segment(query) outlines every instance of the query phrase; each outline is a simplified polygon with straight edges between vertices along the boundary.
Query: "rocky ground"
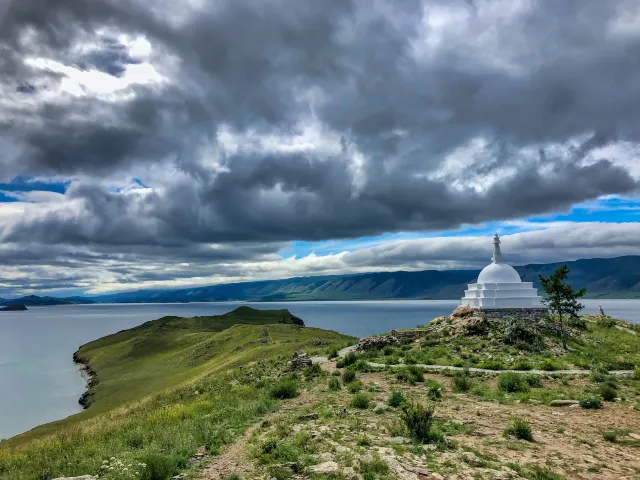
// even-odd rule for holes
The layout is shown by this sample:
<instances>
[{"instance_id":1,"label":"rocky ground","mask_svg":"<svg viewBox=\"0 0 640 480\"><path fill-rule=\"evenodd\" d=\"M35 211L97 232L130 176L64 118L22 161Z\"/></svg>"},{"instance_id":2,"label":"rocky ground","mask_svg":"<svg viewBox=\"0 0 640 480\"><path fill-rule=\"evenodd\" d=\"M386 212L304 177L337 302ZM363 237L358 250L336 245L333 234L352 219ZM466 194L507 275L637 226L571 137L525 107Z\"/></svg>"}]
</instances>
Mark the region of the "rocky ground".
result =
<instances>
[{"instance_id":1,"label":"rocky ground","mask_svg":"<svg viewBox=\"0 0 640 480\"><path fill-rule=\"evenodd\" d=\"M483 399L471 394L452 393L451 377L427 374L425 383L410 385L399 382L391 372L358 373L361 390L370 400L370 405L361 409L353 406L354 395L343 385L336 392L327 387L330 379L335 378L335 362L322 359L324 374L298 398L287 400L285 409L250 429L241 440L230 446L205 469L201 478L211 480L236 478L283 479L399 479L403 480L522 479L540 480L575 479L640 479L640 413L628 402L610 402L602 410L586 410L576 406L554 407L541 404L504 404ZM444 440L423 444L412 441L399 417L399 409L386 405L391 391L400 391L408 400L426 403L431 402L430 386L434 380L443 386L442 397L436 403L436 429L444 435ZM533 441L518 440L502 433L516 415L525 419L532 425ZM604 439L603 431L616 431L619 435L615 443ZM551 388L560 380L546 379L547 386ZM489 389L496 385L494 380L485 380Z\"/></svg>"}]
</instances>

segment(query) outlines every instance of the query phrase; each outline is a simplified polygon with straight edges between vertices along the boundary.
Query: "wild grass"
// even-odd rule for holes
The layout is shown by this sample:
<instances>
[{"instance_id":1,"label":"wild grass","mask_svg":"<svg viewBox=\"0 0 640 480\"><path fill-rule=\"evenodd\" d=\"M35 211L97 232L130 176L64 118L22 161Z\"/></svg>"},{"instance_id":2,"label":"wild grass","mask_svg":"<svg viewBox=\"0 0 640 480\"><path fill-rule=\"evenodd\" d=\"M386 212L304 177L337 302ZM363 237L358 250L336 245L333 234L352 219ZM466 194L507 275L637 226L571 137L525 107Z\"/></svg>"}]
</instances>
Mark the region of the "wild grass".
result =
<instances>
[{"instance_id":1,"label":"wild grass","mask_svg":"<svg viewBox=\"0 0 640 480\"><path fill-rule=\"evenodd\" d=\"M520 440L533 441L533 436L531 427L529 423L524 419L520 417L515 417L510 423L508 427L504 431L505 436L512 436Z\"/></svg>"},{"instance_id":2,"label":"wild grass","mask_svg":"<svg viewBox=\"0 0 640 480\"><path fill-rule=\"evenodd\" d=\"M282 398L290 397L296 385L292 378L278 379L285 361L298 349L311 354L323 353L327 347L344 345L349 338L333 332L287 324L272 323L286 318L286 311L268 312L240 309L231 315L190 319L167 317L99 340L82 347L79 351L97 373L99 382L93 389L95 401L90 408L65 420L42 426L28 433L0 443L0 479L47 479L99 473L104 462L114 458L126 464L146 463L140 477L150 479L163 478L166 472L176 473L185 466L189 457L200 447L214 455L261 417L278 409Z\"/></svg>"}]
</instances>

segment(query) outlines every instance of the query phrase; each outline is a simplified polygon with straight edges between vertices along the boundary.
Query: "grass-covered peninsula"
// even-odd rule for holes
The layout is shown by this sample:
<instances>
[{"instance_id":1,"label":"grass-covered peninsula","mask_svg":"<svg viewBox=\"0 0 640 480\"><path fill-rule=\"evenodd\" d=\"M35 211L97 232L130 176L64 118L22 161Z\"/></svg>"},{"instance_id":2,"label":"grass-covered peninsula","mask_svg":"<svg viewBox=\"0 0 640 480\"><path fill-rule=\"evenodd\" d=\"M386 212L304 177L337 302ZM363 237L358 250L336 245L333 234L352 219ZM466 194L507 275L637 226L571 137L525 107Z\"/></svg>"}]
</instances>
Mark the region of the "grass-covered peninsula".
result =
<instances>
[{"instance_id":1,"label":"grass-covered peninsula","mask_svg":"<svg viewBox=\"0 0 640 480\"><path fill-rule=\"evenodd\" d=\"M113 478L163 478L187 465L188 460L201 446L209 453L215 453L263 415L279 409L281 401L269 395L269 388L278 376L282 365L298 349L312 354L344 346L355 339L333 332L299 326L300 321L286 310L264 311L241 307L225 315L193 318L166 317L97 340L81 347L75 357L85 363L94 375L89 393L92 399L88 409L64 420L41 426L24 434L0 443L0 479L50 479L58 477L100 473L104 461L113 457L138 467L139 476ZM138 466L146 462L148 470Z\"/></svg>"},{"instance_id":2,"label":"grass-covered peninsula","mask_svg":"<svg viewBox=\"0 0 640 480\"><path fill-rule=\"evenodd\" d=\"M89 407L79 414L0 443L0 479L46 479L85 475L106 479L159 480L178 478L205 480L271 479L350 480L450 480L477 479L496 480L631 479L640 476L640 334L638 327L607 317L579 317L569 325L567 349L562 348L554 318L528 323L482 318L462 309L425 327L359 340L323 330L303 327L287 310L265 311L241 308L225 315L190 319L167 317L92 342L80 348L76 355L92 372ZM297 350L305 354L287 364Z\"/></svg>"}]
</instances>

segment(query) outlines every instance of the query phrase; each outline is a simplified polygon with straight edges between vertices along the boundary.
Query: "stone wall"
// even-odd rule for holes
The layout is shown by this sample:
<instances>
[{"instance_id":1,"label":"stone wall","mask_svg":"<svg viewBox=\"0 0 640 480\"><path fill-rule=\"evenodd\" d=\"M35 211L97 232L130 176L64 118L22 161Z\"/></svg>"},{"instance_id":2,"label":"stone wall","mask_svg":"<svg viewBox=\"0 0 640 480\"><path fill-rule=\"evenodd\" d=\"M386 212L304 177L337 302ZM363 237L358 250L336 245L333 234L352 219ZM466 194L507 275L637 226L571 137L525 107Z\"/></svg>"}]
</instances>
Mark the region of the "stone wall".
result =
<instances>
[{"instance_id":1,"label":"stone wall","mask_svg":"<svg viewBox=\"0 0 640 480\"><path fill-rule=\"evenodd\" d=\"M512 308L514 309L506 308L501 309L479 308L474 308L475 313L476 315L485 316L492 319L501 320L510 317L514 317L520 319L531 319L540 320L548 313L548 309L544 307L540 307L536 308Z\"/></svg>"}]
</instances>

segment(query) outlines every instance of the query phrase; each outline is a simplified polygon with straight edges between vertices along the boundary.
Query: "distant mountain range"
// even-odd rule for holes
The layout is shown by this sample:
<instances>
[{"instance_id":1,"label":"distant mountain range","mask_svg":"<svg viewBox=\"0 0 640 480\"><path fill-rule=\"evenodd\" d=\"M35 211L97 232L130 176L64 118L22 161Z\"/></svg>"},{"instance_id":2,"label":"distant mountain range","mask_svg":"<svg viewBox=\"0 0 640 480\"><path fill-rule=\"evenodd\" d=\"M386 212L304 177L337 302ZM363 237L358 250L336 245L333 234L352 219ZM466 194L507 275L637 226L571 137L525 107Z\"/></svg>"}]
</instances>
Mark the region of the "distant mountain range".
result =
<instances>
[{"instance_id":1,"label":"distant mountain range","mask_svg":"<svg viewBox=\"0 0 640 480\"><path fill-rule=\"evenodd\" d=\"M451 270L445 271L427 270L415 272L400 271L330 276L298 277L290 279L235 283L175 290L144 290L97 296L59 298L31 296L10 300L0 298L0 306L19 303L28 306L59 305L97 303L172 303L222 301L282 301L305 300L370 300L393 299L456 299L462 296L467 284L476 281L480 270ZM569 279L574 287L587 289L587 296L593 298L640 298L640 256L625 256L608 259L588 259L548 264L532 264L515 267L524 281L531 281L538 288L538 274L547 275L566 262L571 271Z\"/></svg>"}]
</instances>

